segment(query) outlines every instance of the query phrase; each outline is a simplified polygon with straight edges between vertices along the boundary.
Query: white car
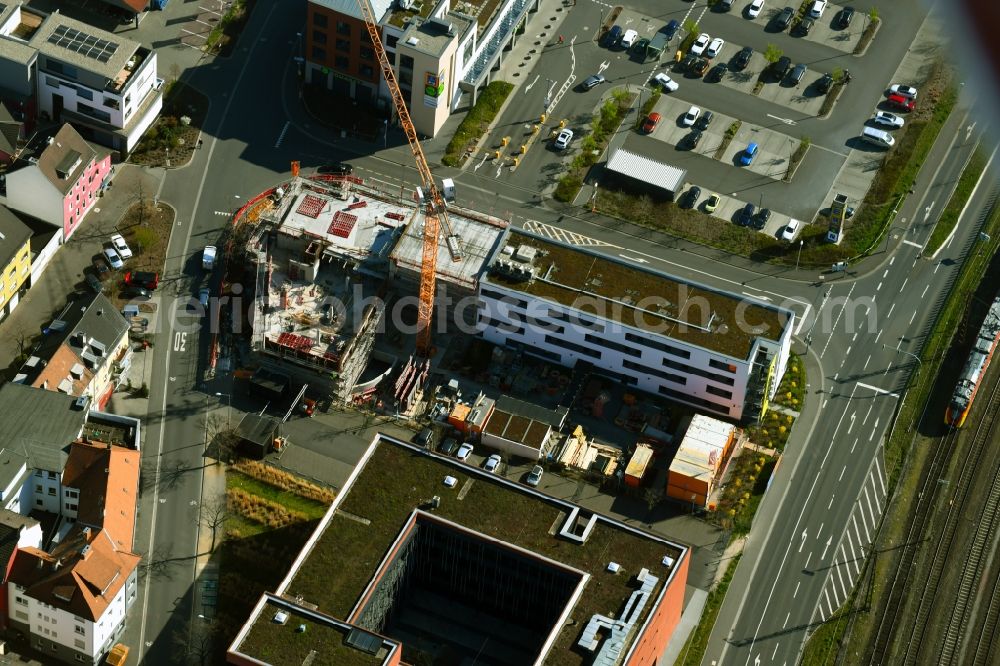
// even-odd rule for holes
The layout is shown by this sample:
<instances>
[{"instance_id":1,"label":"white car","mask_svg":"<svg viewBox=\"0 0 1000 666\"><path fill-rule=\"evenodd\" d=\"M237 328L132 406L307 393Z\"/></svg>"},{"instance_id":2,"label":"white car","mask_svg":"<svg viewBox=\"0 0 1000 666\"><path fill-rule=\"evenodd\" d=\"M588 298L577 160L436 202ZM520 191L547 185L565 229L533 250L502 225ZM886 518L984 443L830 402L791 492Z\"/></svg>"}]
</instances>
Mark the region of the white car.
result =
<instances>
[{"instance_id":1,"label":"white car","mask_svg":"<svg viewBox=\"0 0 1000 666\"><path fill-rule=\"evenodd\" d=\"M665 92L673 92L679 89L679 84L664 73L663 72L656 74L653 80L661 86Z\"/></svg>"},{"instance_id":2,"label":"white car","mask_svg":"<svg viewBox=\"0 0 1000 666\"><path fill-rule=\"evenodd\" d=\"M473 452L473 446L467 443L463 443L460 447L456 453L456 456L459 460L466 461Z\"/></svg>"},{"instance_id":3,"label":"white car","mask_svg":"<svg viewBox=\"0 0 1000 666\"><path fill-rule=\"evenodd\" d=\"M701 114L701 109L696 106L691 106L688 111L684 116L682 120L682 125L688 127L693 126Z\"/></svg>"},{"instance_id":4,"label":"white car","mask_svg":"<svg viewBox=\"0 0 1000 666\"><path fill-rule=\"evenodd\" d=\"M891 94L899 95L905 98L913 100L917 98L918 91L914 87L901 84L895 84L890 87Z\"/></svg>"},{"instance_id":5,"label":"white car","mask_svg":"<svg viewBox=\"0 0 1000 666\"><path fill-rule=\"evenodd\" d=\"M750 19L757 18L760 14L763 8L764 4L764 0L753 0L747 8L747 14Z\"/></svg>"},{"instance_id":6,"label":"white car","mask_svg":"<svg viewBox=\"0 0 1000 666\"><path fill-rule=\"evenodd\" d=\"M705 52L706 57L713 58L717 56L725 45L725 41L721 38L715 38L710 44L707 48Z\"/></svg>"},{"instance_id":7,"label":"white car","mask_svg":"<svg viewBox=\"0 0 1000 666\"><path fill-rule=\"evenodd\" d=\"M700 56L704 54L705 50L711 41L710 35L706 33L701 33L695 41L690 50L690 54L692 54Z\"/></svg>"},{"instance_id":8,"label":"white car","mask_svg":"<svg viewBox=\"0 0 1000 666\"><path fill-rule=\"evenodd\" d=\"M113 270L120 270L123 266L123 262L117 251L113 248L105 248L103 253Z\"/></svg>"},{"instance_id":9,"label":"white car","mask_svg":"<svg viewBox=\"0 0 1000 666\"><path fill-rule=\"evenodd\" d=\"M899 128L903 126L904 122L903 118L893 113L882 111L877 111L874 118L875 124L886 126L892 128Z\"/></svg>"},{"instance_id":10,"label":"white car","mask_svg":"<svg viewBox=\"0 0 1000 666\"><path fill-rule=\"evenodd\" d=\"M111 237L111 241L115 249L120 256L122 260L127 260L133 256L132 252L121 234L113 234Z\"/></svg>"},{"instance_id":11,"label":"white car","mask_svg":"<svg viewBox=\"0 0 1000 666\"><path fill-rule=\"evenodd\" d=\"M793 241L800 228L801 224L799 220L794 219L790 219L788 224L781 230L781 238L786 241Z\"/></svg>"},{"instance_id":12,"label":"white car","mask_svg":"<svg viewBox=\"0 0 1000 666\"><path fill-rule=\"evenodd\" d=\"M497 473L499 469L499 465L501 461L501 456L498 454L493 454L485 461L484 466L484 470L491 473Z\"/></svg>"},{"instance_id":13,"label":"white car","mask_svg":"<svg viewBox=\"0 0 1000 666\"><path fill-rule=\"evenodd\" d=\"M809 11L809 16L814 19L820 19L825 11L828 4L827 0L815 0L811 5Z\"/></svg>"},{"instance_id":14,"label":"white car","mask_svg":"<svg viewBox=\"0 0 1000 666\"><path fill-rule=\"evenodd\" d=\"M569 129L562 129L557 136L554 142L554 147L559 150L563 150L567 148L574 135L573 131Z\"/></svg>"},{"instance_id":15,"label":"white car","mask_svg":"<svg viewBox=\"0 0 1000 666\"><path fill-rule=\"evenodd\" d=\"M630 49L635 43L638 37L638 34L636 30L628 29L624 34L621 41L621 46L625 49Z\"/></svg>"}]
</instances>

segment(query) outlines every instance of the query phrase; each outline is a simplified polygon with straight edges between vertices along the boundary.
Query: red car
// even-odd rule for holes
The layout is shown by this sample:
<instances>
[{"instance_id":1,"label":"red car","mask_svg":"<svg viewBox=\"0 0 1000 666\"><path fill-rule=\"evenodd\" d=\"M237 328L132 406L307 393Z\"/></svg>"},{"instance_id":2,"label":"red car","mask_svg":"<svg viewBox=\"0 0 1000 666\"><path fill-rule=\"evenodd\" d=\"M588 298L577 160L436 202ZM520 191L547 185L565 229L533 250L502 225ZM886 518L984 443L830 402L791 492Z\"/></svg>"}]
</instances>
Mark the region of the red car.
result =
<instances>
[{"instance_id":1,"label":"red car","mask_svg":"<svg viewBox=\"0 0 1000 666\"><path fill-rule=\"evenodd\" d=\"M888 95L887 101L890 106L899 110L906 111L912 111L915 107L915 101L897 94Z\"/></svg>"},{"instance_id":2,"label":"red car","mask_svg":"<svg viewBox=\"0 0 1000 666\"><path fill-rule=\"evenodd\" d=\"M154 272L127 272L125 275L125 284L131 287L141 287L150 290L156 290L159 280L158 274Z\"/></svg>"},{"instance_id":3,"label":"red car","mask_svg":"<svg viewBox=\"0 0 1000 666\"><path fill-rule=\"evenodd\" d=\"M650 113L644 121L642 127L642 131L647 134L652 133L661 121L661 114L653 112L655 113Z\"/></svg>"}]
</instances>

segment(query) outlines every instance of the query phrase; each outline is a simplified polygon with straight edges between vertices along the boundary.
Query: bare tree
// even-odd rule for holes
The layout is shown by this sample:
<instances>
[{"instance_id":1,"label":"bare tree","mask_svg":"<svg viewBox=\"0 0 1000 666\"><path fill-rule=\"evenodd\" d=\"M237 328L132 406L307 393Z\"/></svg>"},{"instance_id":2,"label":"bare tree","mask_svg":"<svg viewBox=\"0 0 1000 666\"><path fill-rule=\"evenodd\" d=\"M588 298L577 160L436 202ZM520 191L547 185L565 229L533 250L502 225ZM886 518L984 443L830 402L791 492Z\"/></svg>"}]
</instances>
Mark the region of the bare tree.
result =
<instances>
[{"instance_id":1,"label":"bare tree","mask_svg":"<svg viewBox=\"0 0 1000 666\"><path fill-rule=\"evenodd\" d=\"M235 423L231 421L227 412L226 414L212 413L206 415L205 420L208 442L208 454L220 461L228 463L232 461L238 448L240 440Z\"/></svg>"},{"instance_id":2,"label":"bare tree","mask_svg":"<svg viewBox=\"0 0 1000 666\"><path fill-rule=\"evenodd\" d=\"M25 356L26 352L30 345L31 341L26 330L23 326L19 326L13 331L12 336L17 346L19 358Z\"/></svg>"},{"instance_id":3,"label":"bare tree","mask_svg":"<svg viewBox=\"0 0 1000 666\"><path fill-rule=\"evenodd\" d=\"M215 551L218 530L223 527L228 515L227 497L223 496L214 498L211 500L202 504L201 513L201 519L202 525L211 530L212 535L211 552Z\"/></svg>"}]
</instances>

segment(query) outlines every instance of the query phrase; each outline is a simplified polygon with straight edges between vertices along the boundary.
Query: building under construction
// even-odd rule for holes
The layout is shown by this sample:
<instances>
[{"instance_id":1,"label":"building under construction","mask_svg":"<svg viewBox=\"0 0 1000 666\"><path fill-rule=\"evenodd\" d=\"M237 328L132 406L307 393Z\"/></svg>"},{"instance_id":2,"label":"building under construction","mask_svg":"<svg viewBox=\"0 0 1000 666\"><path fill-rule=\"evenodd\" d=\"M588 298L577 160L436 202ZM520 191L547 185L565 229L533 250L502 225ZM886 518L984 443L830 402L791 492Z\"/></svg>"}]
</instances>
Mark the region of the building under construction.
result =
<instances>
[{"instance_id":1,"label":"building under construction","mask_svg":"<svg viewBox=\"0 0 1000 666\"><path fill-rule=\"evenodd\" d=\"M335 401L348 402L359 390L370 390L369 381L359 385L379 334L385 333L398 346L403 357L411 355L412 330L399 330L400 324L413 324L417 318L399 300L416 294L421 262L423 214L415 200L383 193L355 177L310 177L297 177L273 191L243 219L239 220L245 263L255 285L250 316L253 351L259 361L297 370L309 384L328 390ZM481 214L452 210L451 223L463 246L457 260L442 242L436 270L438 293L448 294L449 302L477 293L479 279L505 233L506 223Z\"/></svg>"}]
</instances>

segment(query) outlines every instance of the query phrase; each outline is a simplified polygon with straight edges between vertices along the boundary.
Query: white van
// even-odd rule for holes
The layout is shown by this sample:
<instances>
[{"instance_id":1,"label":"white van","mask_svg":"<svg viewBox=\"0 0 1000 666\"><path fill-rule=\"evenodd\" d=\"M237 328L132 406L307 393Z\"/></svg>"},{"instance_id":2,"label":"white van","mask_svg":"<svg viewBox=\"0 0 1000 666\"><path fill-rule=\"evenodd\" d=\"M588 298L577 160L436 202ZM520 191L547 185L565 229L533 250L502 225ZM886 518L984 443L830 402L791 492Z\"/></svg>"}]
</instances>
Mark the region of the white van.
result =
<instances>
[{"instance_id":1,"label":"white van","mask_svg":"<svg viewBox=\"0 0 1000 666\"><path fill-rule=\"evenodd\" d=\"M894 145L894 138L886 131L870 127L864 127L860 138L865 141L876 146L888 148Z\"/></svg>"},{"instance_id":2,"label":"white van","mask_svg":"<svg viewBox=\"0 0 1000 666\"><path fill-rule=\"evenodd\" d=\"M455 202L455 183L453 179L449 178L442 179L442 195L445 200L449 202Z\"/></svg>"},{"instance_id":3,"label":"white van","mask_svg":"<svg viewBox=\"0 0 1000 666\"><path fill-rule=\"evenodd\" d=\"M204 248L202 260L203 269L210 272L213 268L217 254L217 247L210 245Z\"/></svg>"}]
</instances>

